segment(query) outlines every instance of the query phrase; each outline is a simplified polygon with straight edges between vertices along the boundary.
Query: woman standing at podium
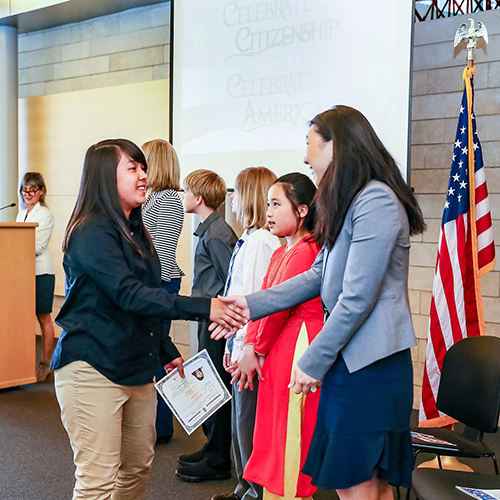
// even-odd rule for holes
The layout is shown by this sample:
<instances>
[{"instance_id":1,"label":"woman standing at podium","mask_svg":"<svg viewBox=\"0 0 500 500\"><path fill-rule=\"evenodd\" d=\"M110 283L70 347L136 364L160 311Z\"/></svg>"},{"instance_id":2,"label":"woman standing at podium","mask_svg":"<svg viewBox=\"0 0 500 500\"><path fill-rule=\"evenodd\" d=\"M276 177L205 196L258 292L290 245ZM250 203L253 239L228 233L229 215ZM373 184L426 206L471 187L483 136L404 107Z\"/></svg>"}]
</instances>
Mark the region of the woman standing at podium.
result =
<instances>
[{"instance_id":1,"label":"woman standing at podium","mask_svg":"<svg viewBox=\"0 0 500 500\"><path fill-rule=\"evenodd\" d=\"M40 326L42 341L42 356L36 374L37 382L43 382L51 372L50 368L51 356L54 338L54 330L51 317L55 283L55 270L48 246L54 226L54 217L45 204L46 188L45 182L41 174L37 172L26 172L20 186L23 210L19 212L15 222L22 222L37 223L35 247L36 257L36 316Z\"/></svg>"}]
</instances>

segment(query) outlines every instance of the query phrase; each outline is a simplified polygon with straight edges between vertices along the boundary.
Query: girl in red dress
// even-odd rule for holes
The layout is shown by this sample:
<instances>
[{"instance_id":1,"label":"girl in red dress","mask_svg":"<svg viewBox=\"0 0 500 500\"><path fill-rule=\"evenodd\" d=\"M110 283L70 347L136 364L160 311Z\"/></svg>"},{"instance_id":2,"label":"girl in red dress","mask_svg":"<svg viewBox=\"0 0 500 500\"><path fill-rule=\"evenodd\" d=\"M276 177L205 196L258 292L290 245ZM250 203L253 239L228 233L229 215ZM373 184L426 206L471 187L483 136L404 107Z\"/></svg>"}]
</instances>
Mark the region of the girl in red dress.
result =
<instances>
[{"instance_id":1,"label":"girl in red dress","mask_svg":"<svg viewBox=\"0 0 500 500\"><path fill-rule=\"evenodd\" d=\"M254 374L258 374L260 381L254 437L253 452L245 468L244 479L264 486L264 500L310 498L317 489L311 485L311 478L301 473L315 425L320 391L306 395L298 395L288 387L293 366L323 326L323 315L320 298L311 301L291 309L280 312L250 324L245 339L244 353L238 364L234 379L239 378L239 388L251 387ZM275 235L286 238L287 243L275 251L271 259L262 288L269 288L309 269L320 250L310 235L314 222L314 211L313 200L316 189L312 181L304 174L294 173L280 177L269 190L267 215L270 231Z\"/></svg>"}]
</instances>

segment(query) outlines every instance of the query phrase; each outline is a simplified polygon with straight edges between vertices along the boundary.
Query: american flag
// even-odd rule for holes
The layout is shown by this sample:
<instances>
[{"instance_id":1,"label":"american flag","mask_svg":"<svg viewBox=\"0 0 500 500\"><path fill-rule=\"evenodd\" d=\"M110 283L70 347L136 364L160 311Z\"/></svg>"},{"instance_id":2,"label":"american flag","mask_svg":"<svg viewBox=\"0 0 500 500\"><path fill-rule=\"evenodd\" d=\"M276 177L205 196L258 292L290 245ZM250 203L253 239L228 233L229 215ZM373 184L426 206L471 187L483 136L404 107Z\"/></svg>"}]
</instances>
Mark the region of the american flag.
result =
<instances>
[{"instance_id":1,"label":"american flag","mask_svg":"<svg viewBox=\"0 0 500 500\"><path fill-rule=\"evenodd\" d=\"M473 111L473 68L463 70L465 83L454 146L448 189L444 209L438 245L438 252L433 285L429 327L420 412L421 426L444 426L453 421L436 410L436 401L443 359L448 349L456 342L466 337L481 335L485 333L483 309L479 278L495 266L495 252L493 233L481 147L476 128L476 121Z\"/></svg>"}]
</instances>

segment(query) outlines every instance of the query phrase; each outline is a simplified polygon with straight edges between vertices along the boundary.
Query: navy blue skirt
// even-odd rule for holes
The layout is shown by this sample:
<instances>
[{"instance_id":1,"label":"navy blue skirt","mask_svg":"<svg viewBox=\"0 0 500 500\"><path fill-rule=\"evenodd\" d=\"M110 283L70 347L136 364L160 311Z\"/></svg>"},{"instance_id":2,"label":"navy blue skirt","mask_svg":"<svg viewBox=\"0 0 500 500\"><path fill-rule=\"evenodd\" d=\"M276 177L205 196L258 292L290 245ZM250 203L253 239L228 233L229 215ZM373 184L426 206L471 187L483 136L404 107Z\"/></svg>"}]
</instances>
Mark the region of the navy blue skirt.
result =
<instances>
[{"instance_id":1,"label":"navy blue skirt","mask_svg":"<svg viewBox=\"0 0 500 500\"><path fill-rule=\"evenodd\" d=\"M316 425L303 471L312 478L312 484L323 489L346 489L371 479L373 475L393 485L410 487L414 463L409 425L413 400L413 374L410 349L392 355L353 373L349 373L341 354L327 374L322 385Z\"/></svg>"}]
</instances>

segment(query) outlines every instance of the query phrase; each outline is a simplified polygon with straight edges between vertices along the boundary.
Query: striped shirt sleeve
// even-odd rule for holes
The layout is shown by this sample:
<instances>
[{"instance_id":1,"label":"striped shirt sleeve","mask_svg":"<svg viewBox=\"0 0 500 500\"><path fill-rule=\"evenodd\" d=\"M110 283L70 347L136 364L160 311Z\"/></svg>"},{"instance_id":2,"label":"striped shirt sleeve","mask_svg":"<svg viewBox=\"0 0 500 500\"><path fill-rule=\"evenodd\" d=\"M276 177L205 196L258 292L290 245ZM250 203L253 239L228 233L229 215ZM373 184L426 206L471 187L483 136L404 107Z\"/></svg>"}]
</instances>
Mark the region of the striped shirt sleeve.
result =
<instances>
[{"instance_id":1,"label":"striped shirt sleeve","mask_svg":"<svg viewBox=\"0 0 500 500\"><path fill-rule=\"evenodd\" d=\"M169 189L163 191L152 193L148 198L142 209L142 213L144 224L149 232L161 263L161 279L164 281L169 281L174 278L181 278L184 274L176 262L176 251L184 220L184 213L181 199L178 193L174 190Z\"/></svg>"}]
</instances>

